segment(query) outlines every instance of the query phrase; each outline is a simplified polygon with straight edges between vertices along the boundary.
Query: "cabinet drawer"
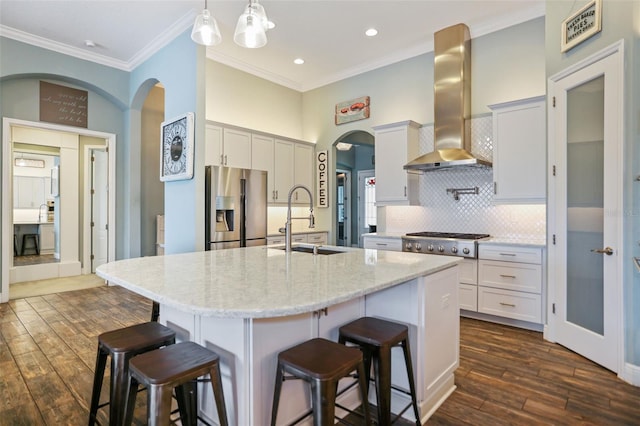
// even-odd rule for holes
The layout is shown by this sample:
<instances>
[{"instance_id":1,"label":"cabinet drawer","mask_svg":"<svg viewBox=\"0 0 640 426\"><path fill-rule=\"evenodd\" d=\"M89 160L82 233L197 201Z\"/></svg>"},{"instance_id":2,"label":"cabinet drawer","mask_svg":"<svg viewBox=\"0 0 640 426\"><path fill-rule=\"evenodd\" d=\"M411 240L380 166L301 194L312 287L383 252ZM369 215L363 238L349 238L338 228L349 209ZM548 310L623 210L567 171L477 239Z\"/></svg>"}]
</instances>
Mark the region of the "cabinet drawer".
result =
<instances>
[{"instance_id":1,"label":"cabinet drawer","mask_svg":"<svg viewBox=\"0 0 640 426\"><path fill-rule=\"evenodd\" d=\"M467 310L476 312L478 309L478 288L476 285L460 283L459 286L459 308Z\"/></svg>"},{"instance_id":2,"label":"cabinet drawer","mask_svg":"<svg viewBox=\"0 0 640 426\"><path fill-rule=\"evenodd\" d=\"M307 242L313 244L327 244L327 233L322 232L324 233L317 233L307 234Z\"/></svg>"},{"instance_id":3,"label":"cabinet drawer","mask_svg":"<svg viewBox=\"0 0 640 426\"><path fill-rule=\"evenodd\" d=\"M283 236L277 236L275 237L267 237L267 245L278 245L285 244L285 237Z\"/></svg>"},{"instance_id":4,"label":"cabinet drawer","mask_svg":"<svg viewBox=\"0 0 640 426\"><path fill-rule=\"evenodd\" d=\"M295 235L295 234L291 236L292 243L306 243L307 241L307 235L305 234Z\"/></svg>"},{"instance_id":5,"label":"cabinet drawer","mask_svg":"<svg viewBox=\"0 0 640 426\"><path fill-rule=\"evenodd\" d=\"M402 251L402 242L401 238L383 237L372 237L368 236L363 239L364 243L363 244L365 249L375 249L393 251Z\"/></svg>"},{"instance_id":6,"label":"cabinet drawer","mask_svg":"<svg viewBox=\"0 0 640 426\"><path fill-rule=\"evenodd\" d=\"M536 323L541 323L541 296L538 294L526 293L478 286L478 312Z\"/></svg>"},{"instance_id":7,"label":"cabinet drawer","mask_svg":"<svg viewBox=\"0 0 640 426\"><path fill-rule=\"evenodd\" d=\"M542 258L542 253L541 249L532 247L521 247L506 245L495 245L479 244L479 259L496 260L512 262L516 262L536 264L541 264Z\"/></svg>"},{"instance_id":8,"label":"cabinet drawer","mask_svg":"<svg viewBox=\"0 0 640 426\"><path fill-rule=\"evenodd\" d=\"M480 260L478 280L480 285L518 291L522 291L534 293L540 293L542 284L541 266L533 264Z\"/></svg>"},{"instance_id":9,"label":"cabinet drawer","mask_svg":"<svg viewBox=\"0 0 640 426\"><path fill-rule=\"evenodd\" d=\"M459 282L462 283L477 285L478 281L478 261L469 259L463 259L459 264Z\"/></svg>"}]
</instances>

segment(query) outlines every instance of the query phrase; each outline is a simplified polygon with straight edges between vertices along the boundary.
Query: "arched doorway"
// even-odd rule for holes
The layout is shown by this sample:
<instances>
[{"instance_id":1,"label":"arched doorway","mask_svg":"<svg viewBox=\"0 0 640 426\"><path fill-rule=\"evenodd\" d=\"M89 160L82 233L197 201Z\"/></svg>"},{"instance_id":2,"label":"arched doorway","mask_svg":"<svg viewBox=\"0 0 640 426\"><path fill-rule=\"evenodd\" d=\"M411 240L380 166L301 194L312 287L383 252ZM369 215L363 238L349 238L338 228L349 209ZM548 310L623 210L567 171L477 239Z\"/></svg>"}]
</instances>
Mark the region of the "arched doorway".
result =
<instances>
[{"instance_id":1,"label":"arched doorway","mask_svg":"<svg viewBox=\"0 0 640 426\"><path fill-rule=\"evenodd\" d=\"M365 214L366 208L366 198L371 196L372 192L363 190L365 185L369 183L369 188L372 181L369 176L373 177L375 168L374 147L374 135L362 130L348 132L340 136L333 144L335 149L334 164L336 186L334 192L335 218L332 224L332 232L336 237L336 245L353 246L362 246L361 238L362 233L370 232L370 225L375 225L370 222L376 218Z\"/></svg>"}]
</instances>

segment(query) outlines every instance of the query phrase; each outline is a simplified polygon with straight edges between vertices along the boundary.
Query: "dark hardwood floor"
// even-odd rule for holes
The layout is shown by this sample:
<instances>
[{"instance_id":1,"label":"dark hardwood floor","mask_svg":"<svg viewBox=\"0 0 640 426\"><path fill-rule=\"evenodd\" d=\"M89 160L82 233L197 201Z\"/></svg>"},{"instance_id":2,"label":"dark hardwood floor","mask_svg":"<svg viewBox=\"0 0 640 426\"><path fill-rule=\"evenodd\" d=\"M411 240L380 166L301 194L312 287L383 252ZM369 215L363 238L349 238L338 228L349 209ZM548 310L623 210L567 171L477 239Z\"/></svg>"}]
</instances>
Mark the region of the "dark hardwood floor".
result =
<instances>
[{"instance_id":1,"label":"dark hardwood floor","mask_svg":"<svg viewBox=\"0 0 640 426\"><path fill-rule=\"evenodd\" d=\"M640 425L640 388L622 382L612 373L558 345L545 342L539 333L463 318L461 322L460 368L456 372L457 389L427 422L431 425ZM86 425L92 385L97 337L101 332L149 320L151 302L119 287L99 287L90 289L15 300L0 305L0 425ZM142 402L136 410L136 424L144 424L144 407ZM102 400L107 399L108 389L105 381ZM105 425L106 415L100 412L101 423Z\"/></svg>"}]
</instances>

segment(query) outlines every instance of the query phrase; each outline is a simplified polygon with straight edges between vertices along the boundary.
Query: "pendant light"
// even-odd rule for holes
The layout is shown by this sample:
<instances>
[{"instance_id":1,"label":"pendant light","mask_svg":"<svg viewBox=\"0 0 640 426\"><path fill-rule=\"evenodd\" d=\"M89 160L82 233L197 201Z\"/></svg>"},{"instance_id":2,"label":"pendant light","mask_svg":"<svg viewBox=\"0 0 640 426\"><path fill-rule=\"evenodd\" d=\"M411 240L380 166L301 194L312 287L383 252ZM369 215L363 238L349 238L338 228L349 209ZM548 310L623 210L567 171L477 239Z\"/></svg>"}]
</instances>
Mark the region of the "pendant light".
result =
<instances>
[{"instance_id":1,"label":"pendant light","mask_svg":"<svg viewBox=\"0 0 640 426\"><path fill-rule=\"evenodd\" d=\"M266 32L272 25L268 20L263 6L258 3L257 0L251 0L238 20L234 36L234 41L240 46L248 48L259 48L264 46L267 42Z\"/></svg>"},{"instance_id":2,"label":"pendant light","mask_svg":"<svg viewBox=\"0 0 640 426\"><path fill-rule=\"evenodd\" d=\"M207 7L207 2L205 1L205 9L196 17L191 35L193 41L199 44L207 46L212 46L220 43L222 38L216 20L211 15Z\"/></svg>"}]
</instances>

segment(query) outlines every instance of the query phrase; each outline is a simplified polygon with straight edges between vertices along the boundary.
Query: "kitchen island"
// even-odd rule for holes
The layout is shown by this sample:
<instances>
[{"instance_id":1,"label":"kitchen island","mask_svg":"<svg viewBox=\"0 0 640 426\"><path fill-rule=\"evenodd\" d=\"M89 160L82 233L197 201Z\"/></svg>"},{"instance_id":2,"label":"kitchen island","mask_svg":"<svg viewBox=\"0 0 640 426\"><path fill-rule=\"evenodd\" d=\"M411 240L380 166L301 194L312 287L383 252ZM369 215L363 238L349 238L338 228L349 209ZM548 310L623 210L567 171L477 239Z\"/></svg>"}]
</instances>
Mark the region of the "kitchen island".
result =
<instances>
[{"instance_id":1,"label":"kitchen island","mask_svg":"<svg viewBox=\"0 0 640 426\"><path fill-rule=\"evenodd\" d=\"M263 425L269 423L277 352L316 336L337 340L338 326L365 315L386 318L408 324L420 412L423 423L455 388L453 374L458 365L459 346L458 277L457 258L408 253L333 247L342 253L326 255L295 252L287 253L278 247L256 247L180 254L122 260L100 266L96 271L99 276L160 303L160 321L175 330L179 340L192 340L220 354L225 395L230 423L238 425ZM288 422L306 411L309 391L301 381L289 381L283 388L278 424ZM201 387L200 412L211 423L216 417L209 387ZM394 355L394 384L407 389L401 351ZM359 404L356 388L340 396L342 405L353 407ZM393 392L392 411L399 412L408 400L405 394Z\"/></svg>"}]
</instances>

